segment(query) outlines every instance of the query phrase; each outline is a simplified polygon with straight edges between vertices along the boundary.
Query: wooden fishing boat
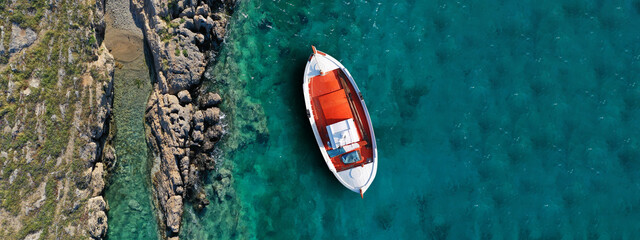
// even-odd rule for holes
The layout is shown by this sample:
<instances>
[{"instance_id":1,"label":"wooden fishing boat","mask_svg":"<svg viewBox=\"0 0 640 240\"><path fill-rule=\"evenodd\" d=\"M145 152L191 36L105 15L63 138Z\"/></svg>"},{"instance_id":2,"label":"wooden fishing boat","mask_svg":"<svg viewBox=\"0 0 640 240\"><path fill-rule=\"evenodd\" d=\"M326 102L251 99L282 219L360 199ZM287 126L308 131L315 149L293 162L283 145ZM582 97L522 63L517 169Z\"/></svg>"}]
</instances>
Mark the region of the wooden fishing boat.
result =
<instances>
[{"instance_id":1,"label":"wooden fishing boat","mask_svg":"<svg viewBox=\"0 0 640 240\"><path fill-rule=\"evenodd\" d=\"M308 61L305 68L303 88L307 115L321 153L329 169L345 187L363 196L364 192L369 188L376 175L378 160L376 141L370 117L361 93L349 72L342 64L328 54L317 50L312 46L313 52Z\"/></svg>"}]
</instances>

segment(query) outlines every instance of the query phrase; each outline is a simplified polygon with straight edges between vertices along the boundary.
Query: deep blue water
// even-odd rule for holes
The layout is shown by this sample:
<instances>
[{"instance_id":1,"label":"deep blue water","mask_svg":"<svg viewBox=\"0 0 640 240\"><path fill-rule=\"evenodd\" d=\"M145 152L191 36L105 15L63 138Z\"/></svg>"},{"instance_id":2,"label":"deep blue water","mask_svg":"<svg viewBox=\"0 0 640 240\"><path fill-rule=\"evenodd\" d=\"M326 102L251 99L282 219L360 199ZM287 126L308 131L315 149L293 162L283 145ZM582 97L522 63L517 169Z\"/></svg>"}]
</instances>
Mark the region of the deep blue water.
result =
<instances>
[{"instance_id":1,"label":"deep blue water","mask_svg":"<svg viewBox=\"0 0 640 240\"><path fill-rule=\"evenodd\" d=\"M228 30L229 34L218 62L208 70L209 88L223 93L228 133L220 146L220 168L232 169L234 177L226 198L216 198L215 172L206 188L212 203L204 212L196 213L187 205L182 238L335 239L640 239L640 9L640 1L418 1L412 0L376 1L267 1L240 1ZM366 99L378 141L380 157L377 177L363 199L341 186L326 167L318 151L305 115L301 85L303 68L311 51L311 44L337 58L350 70Z\"/></svg>"}]
</instances>

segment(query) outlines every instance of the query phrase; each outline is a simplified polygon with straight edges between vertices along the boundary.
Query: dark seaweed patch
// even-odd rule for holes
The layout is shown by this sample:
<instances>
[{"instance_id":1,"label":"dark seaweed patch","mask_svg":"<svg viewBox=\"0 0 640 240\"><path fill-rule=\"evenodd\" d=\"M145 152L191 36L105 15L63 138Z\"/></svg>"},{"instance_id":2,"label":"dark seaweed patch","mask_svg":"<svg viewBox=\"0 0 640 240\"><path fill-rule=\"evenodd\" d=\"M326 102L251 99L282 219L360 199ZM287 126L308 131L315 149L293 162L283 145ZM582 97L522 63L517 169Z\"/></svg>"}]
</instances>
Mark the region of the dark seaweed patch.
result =
<instances>
[{"instance_id":1,"label":"dark seaweed patch","mask_svg":"<svg viewBox=\"0 0 640 240\"><path fill-rule=\"evenodd\" d=\"M261 30L266 31L270 30L273 26L273 23L265 18L263 19L262 19L258 25L258 28Z\"/></svg>"}]
</instances>

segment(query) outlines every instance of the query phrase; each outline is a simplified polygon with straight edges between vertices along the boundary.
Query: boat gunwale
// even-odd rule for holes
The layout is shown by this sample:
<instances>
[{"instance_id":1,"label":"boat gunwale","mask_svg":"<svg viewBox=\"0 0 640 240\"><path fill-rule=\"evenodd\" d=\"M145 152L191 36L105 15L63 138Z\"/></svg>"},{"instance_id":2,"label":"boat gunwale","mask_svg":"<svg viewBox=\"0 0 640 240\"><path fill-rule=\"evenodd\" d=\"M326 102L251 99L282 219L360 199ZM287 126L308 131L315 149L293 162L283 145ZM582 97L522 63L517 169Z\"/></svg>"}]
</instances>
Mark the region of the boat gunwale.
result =
<instances>
[{"instance_id":1,"label":"boat gunwale","mask_svg":"<svg viewBox=\"0 0 640 240\"><path fill-rule=\"evenodd\" d=\"M361 92L350 73L340 62L331 56L323 52L318 51L319 55L325 58L337 66L349 80L349 84L352 86L359 100L365 115L370 134L372 153L372 162L363 164L364 165L372 164L371 172L365 184L361 187L353 186L345 182L339 174L327 152L318 130L318 126L315 120L315 116L312 108L311 99L310 88L309 86L311 82L310 71L312 61L316 56L312 54L307 63L305 69L303 85L303 91L305 99L305 104L309 120L316 139L316 142L327 165L336 178L347 188L357 193L364 193L372 183L377 173L377 162L378 158L377 145L374 131L369 112Z\"/></svg>"}]
</instances>

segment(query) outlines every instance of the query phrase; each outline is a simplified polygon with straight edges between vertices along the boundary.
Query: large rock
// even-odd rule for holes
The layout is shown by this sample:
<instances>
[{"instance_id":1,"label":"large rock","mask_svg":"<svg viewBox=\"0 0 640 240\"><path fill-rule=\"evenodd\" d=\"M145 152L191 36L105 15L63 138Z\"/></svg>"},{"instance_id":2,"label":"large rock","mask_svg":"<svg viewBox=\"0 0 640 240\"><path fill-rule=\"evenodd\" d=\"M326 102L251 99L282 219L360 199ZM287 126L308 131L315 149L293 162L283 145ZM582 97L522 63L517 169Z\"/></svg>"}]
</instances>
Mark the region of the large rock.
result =
<instances>
[{"instance_id":1,"label":"large rock","mask_svg":"<svg viewBox=\"0 0 640 240\"><path fill-rule=\"evenodd\" d=\"M90 142L84 146L80 149L80 158L85 161L89 164L93 164L96 160L97 151L98 147L96 143L94 142Z\"/></svg>"},{"instance_id":2,"label":"large rock","mask_svg":"<svg viewBox=\"0 0 640 240\"><path fill-rule=\"evenodd\" d=\"M0 56L4 55L5 51L4 44L4 35L5 37L4 27L2 26L0 26Z\"/></svg>"},{"instance_id":3,"label":"large rock","mask_svg":"<svg viewBox=\"0 0 640 240\"><path fill-rule=\"evenodd\" d=\"M196 185L196 181L199 179L200 175L199 169L198 168L195 164L191 163L189 166L189 169L187 175L189 177L185 178L188 180L185 183L187 186L192 187Z\"/></svg>"},{"instance_id":4,"label":"large rock","mask_svg":"<svg viewBox=\"0 0 640 240\"><path fill-rule=\"evenodd\" d=\"M191 96L189 92L190 91L185 90L178 92L178 98L181 104L183 104L183 105L191 102Z\"/></svg>"},{"instance_id":5,"label":"large rock","mask_svg":"<svg viewBox=\"0 0 640 240\"><path fill-rule=\"evenodd\" d=\"M80 190L84 190L88 188L90 186L92 174L92 169L90 168L86 168L83 172L83 173L78 176L75 179L74 178L76 187Z\"/></svg>"},{"instance_id":6,"label":"large rock","mask_svg":"<svg viewBox=\"0 0 640 240\"><path fill-rule=\"evenodd\" d=\"M176 193L177 193L176 189L181 186L182 186L182 179L180 174L179 171L175 170L169 173L169 178L171 182L172 186L172 187Z\"/></svg>"},{"instance_id":7,"label":"large rock","mask_svg":"<svg viewBox=\"0 0 640 240\"><path fill-rule=\"evenodd\" d=\"M222 17L221 21L219 21L215 22L213 26L212 25L211 33L214 38L219 42L223 41L226 33L226 19Z\"/></svg>"},{"instance_id":8,"label":"large rock","mask_svg":"<svg viewBox=\"0 0 640 240\"><path fill-rule=\"evenodd\" d=\"M42 235L43 230L40 230L34 233L32 233L26 236L25 237L23 240L36 240L40 239L41 233Z\"/></svg>"},{"instance_id":9,"label":"large rock","mask_svg":"<svg viewBox=\"0 0 640 240\"><path fill-rule=\"evenodd\" d=\"M197 39L197 34L186 28L181 27L173 31L177 34L160 49L157 49L163 62L159 67L162 69L162 76L165 76L166 86L159 86L163 91L171 94L175 94L183 90L191 89L200 84L201 78L206 66L206 60L205 56L196 45ZM160 81L158 82L164 85L164 82ZM177 49L179 52L174 51Z\"/></svg>"},{"instance_id":10,"label":"large rock","mask_svg":"<svg viewBox=\"0 0 640 240\"><path fill-rule=\"evenodd\" d=\"M193 115L193 129L199 131L203 131L204 129L204 115L203 111L199 110L197 111L195 111Z\"/></svg>"},{"instance_id":11,"label":"large rock","mask_svg":"<svg viewBox=\"0 0 640 240\"><path fill-rule=\"evenodd\" d=\"M87 208L88 210L88 216L89 216L87 224L88 230L90 234L93 238L105 238L108 227L107 218L105 211L108 209L108 206L101 195L88 200Z\"/></svg>"},{"instance_id":12,"label":"large rock","mask_svg":"<svg viewBox=\"0 0 640 240\"><path fill-rule=\"evenodd\" d=\"M190 162L190 158L188 155L181 158L179 168L181 171L188 170ZM178 194L180 194L179 192ZM186 182L186 179L185 180Z\"/></svg>"},{"instance_id":13,"label":"large rock","mask_svg":"<svg viewBox=\"0 0 640 240\"><path fill-rule=\"evenodd\" d=\"M165 94L164 97L165 105L163 106L169 107L171 108L171 112L173 112L178 111L176 110L180 108L179 101L179 100L175 95L169 94Z\"/></svg>"},{"instance_id":14,"label":"large rock","mask_svg":"<svg viewBox=\"0 0 640 240\"><path fill-rule=\"evenodd\" d=\"M95 11L96 16L95 17L96 21L95 26L96 32L103 35L106 27L106 24L104 20L105 6L105 0L96 0L96 13Z\"/></svg>"},{"instance_id":15,"label":"large rock","mask_svg":"<svg viewBox=\"0 0 640 240\"><path fill-rule=\"evenodd\" d=\"M209 32L214 27L215 23L210 17L206 16L196 15L194 18L195 29L199 31L201 29L205 31L205 32Z\"/></svg>"},{"instance_id":16,"label":"large rock","mask_svg":"<svg viewBox=\"0 0 640 240\"><path fill-rule=\"evenodd\" d=\"M29 28L24 29L20 28L17 24L13 23L12 25L11 40L9 47L9 53L13 54L33 44L37 38L37 34Z\"/></svg>"},{"instance_id":17,"label":"large rock","mask_svg":"<svg viewBox=\"0 0 640 240\"><path fill-rule=\"evenodd\" d=\"M210 92L207 93L200 97L200 102L199 104L201 108L208 108L216 106L220 104L222 100L219 94Z\"/></svg>"},{"instance_id":18,"label":"large rock","mask_svg":"<svg viewBox=\"0 0 640 240\"><path fill-rule=\"evenodd\" d=\"M104 170L103 163L99 162L97 163L96 163L92 173L90 188L92 189L92 196L97 196L101 194L104 189L105 185L104 178Z\"/></svg>"},{"instance_id":19,"label":"large rock","mask_svg":"<svg viewBox=\"0 0 640 240\"><path fill-rule=\"evenodd\" d=\"M200 189L196 195L196 200L194 206L195 209L199 211L200 210L201 210L205 207L210 204L210 201L207 199L205 191L202 189Z\"/></svg>"},{"instance_id":20,"label":"large rock","mask_svg":"<svg viewBox=\"0 0 640 240\"><path fill-rule=\"evenodd\" d=\"M217 124L218 125L214 125L208 128L204 137L212 141L217 141L222 137L224 130L221 125Z\"/></svg>"},{"instance_id":21,"label":"large rock","mask_svg":"<svg viewBox=\"0 0 640 240\"><path fill-rule=\"evenodd\" d=\"M181 196L173 196L167 201L166 218L166 224L169 230L173 233L177 233L179 232L182 213L183 211L183 204Z\"/></svg>"},{"instance_id":22,"label":"large rock","mask_svg":"<svg viewBox=\"0 0 640 240\"><path fill-rule=\"evenodd\" d=\"M206 109L203 113L204 117L204 121L208 124L213 124L219 121L221 114L220 109L216 107L214 107L212 108Z\"/></svg>"},{"instance_id":23,"label":"large rock","mask_svg":"<svg viewBox=\"0 0 640 240\"><path fill-rule=\"evenodd\" d=\"M105 145L103 152L103 160L107 165L112 164L115 162L116 157L116 153L114 148L110 145Z\"/></svg>"},{"instance_id":24,"label":"large rock","mask_svg":"<svg viewBox=\"0 0 640 240\"><path fill-rule=\"evenodd\" d=\"M103 197L101 196L95 196L97 197L90 198L87 203L87 207L90 213L92 210L93 212L102 211L106 211L108 210L108 206Z\"/></svg>"},{"instance_id":25,"label":"large rock","mask_svg":"<svg viewBox=\"0 0 640 240\"><path fill-rule=\"evenodd\" d=\"M208 170L212 170L215 169L215 160L210 154L204 153L200 153L196 155L196 164L197 164L204 167Z\"/></svg>"},{"instance_id":26,"label":"large rock","mask_svg":"<svg viewBox=\"0 0 640 240\"><path fill-rule=\"evenodd\" d=\"M196 144L202 143L204 139L204 135L203 135L202 131L198 130L194 130L193 132L192 130L192 141Z\"/></svg>"},{"instance_id":27,"label":"large rock","mask_svg":"<svg viewBox=\"0 0 640 240\"><path fill-rule=\"evenodd\" d=\"M195 12L194 12L193 8L187 8L183 10L179 15L180 17L193 18L195 16Z\"/></svg>"},{"instance_id":28,"label":"large rock","mask_svg":"<svg viewBox=\"0 0 640 240\"><path fill-rule=\"evenodd\" d=\"M87 225L88 226L90 235L94 238L105 238L108 227L106 212L102 211L97 211L99 212L94 212L89 214L89 217Z\"/></svg>"},{"instance_id":29,"label":"large rock","mask_svg":"<svg viewBox=\"0 0 640 240\"><path fill-rule=\"evenodd\" d=\"M205 16L209 16L210 10L209 6L207 5L202 5L197 7L196 12L197 15Z\"/></svg>"},{"instance_id":30,"label":"large rock","mask_svg":"<svg viewBox=\"0 0 640 240\"><path fill-rule=\"evenodd\" d=\"M105 123L110 113L111 109L111 105L113 93L113 81L108 81L106 82L100 82L96 84L96 101L97 107L93 114L93 120L91 123L90 129L91 137L94 139L99 139L102 135L104 131Z\"/></svg>"},{"instance_id":31,"label":"large rock","mask_svg":"<svg viewBox=\"0 0 640 240\"><path fill-rule=\"evenodd\" d=\"M174 95L156 92L149 98L148 108L146 116L151 132L149 141L160 157L159 167L158 171L154 173L154 187L160 207L164 217L164 222L167 228L171 232L170 236L176 235L180 228L180 222L182 211L182 195L185 190L182 180L188 171L181 175L181 169L189 165L187 140L190 132L191 123L192 107L190 103L185 106L180 105L180 99Z\"/></svg>"}]
</instances>

